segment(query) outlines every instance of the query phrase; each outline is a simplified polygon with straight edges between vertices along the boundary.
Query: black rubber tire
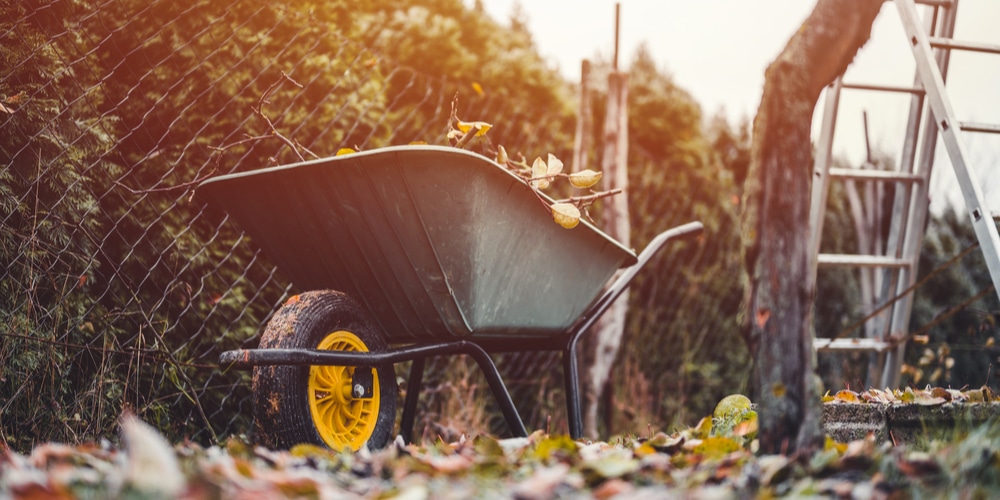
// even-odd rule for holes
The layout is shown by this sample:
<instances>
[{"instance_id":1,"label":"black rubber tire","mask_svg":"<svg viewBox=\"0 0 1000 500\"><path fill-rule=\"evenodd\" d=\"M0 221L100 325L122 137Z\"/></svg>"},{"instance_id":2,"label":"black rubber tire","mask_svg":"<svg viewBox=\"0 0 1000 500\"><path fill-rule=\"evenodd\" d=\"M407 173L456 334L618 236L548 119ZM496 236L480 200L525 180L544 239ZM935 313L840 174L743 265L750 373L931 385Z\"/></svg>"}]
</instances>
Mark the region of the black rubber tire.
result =
<instances>
[{"instance_id":1,"label":"black rubber tire","mask_svg":"<svg viewBox=\"0 0 1000 500\"><path fill-rule=\"evenodd\" d=\"M365 344L370 352L383 352L387 348L384 334L365 309L344 293L329 290L307 292L290 298L268 323L261 339L259 348L315 348L331 332L343 330L353 333ZM304 443L326 446L312 419L308 398L309 366L287 366L260 366L253 369L253 384L254 437L258 443L272 449L287 449L297 444ZM375 366L380 388L379 409L374 429L366 445L371 449L383 448L392 438L398 389L393 366Z\"/></svg>"}]
</instances>

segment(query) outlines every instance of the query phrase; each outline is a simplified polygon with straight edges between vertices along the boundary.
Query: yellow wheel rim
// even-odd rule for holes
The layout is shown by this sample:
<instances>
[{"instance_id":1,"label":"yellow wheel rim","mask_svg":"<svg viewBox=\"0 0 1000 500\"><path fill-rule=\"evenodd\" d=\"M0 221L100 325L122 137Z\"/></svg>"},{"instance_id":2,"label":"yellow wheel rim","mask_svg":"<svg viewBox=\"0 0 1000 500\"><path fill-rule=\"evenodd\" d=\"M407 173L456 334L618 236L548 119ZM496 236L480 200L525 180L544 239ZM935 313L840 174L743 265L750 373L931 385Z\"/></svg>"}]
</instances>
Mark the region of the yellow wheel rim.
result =
<instances>
[{"instance_id":1,"label":"yellow wheel rim","mask_svg":"<svg viewBox=\"0 0 1000 500\"><path fill-rule=\"evenodd\" d=\"M347 447L355 451L361 448L374 432L379 411L380 391L377 370L374 374L373 392L370 399L354 398L352 392L352 379L355 368L335 366L311 366L308 383L308 394L310 410L314 425L325 443L332 449L341 450ZM345 351L368 352L368 348L362 340L353 333L345 331L337 331L327 335L318 345L318 349Z\"/></svg>"}]
</instances>

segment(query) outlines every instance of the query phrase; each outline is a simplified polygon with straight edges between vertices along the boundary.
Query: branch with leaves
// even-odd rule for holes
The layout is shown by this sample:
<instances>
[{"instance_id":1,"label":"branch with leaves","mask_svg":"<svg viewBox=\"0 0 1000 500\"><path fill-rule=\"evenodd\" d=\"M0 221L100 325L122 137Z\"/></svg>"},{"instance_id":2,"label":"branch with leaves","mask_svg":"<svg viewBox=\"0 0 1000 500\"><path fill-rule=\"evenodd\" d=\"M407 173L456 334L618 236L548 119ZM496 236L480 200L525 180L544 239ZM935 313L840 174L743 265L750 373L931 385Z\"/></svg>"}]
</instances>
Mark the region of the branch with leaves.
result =
<instances>
[{"instance_id":1,"label":"branch with leaves","mask_svg":"<svg viewBox=\"0 0 1000 500\"><path fill-rule=\"evenodd\" d=\"M511 160L503 146L499 146L496 161L516 174L531 186L536 195L546 208L551 210L554 220L562 226L568 229L575 227L582 217L594 223L587 209L597 200L621 193L621 189L602 191L589 190L599 182L603 174L589 169L568 174L562 172L564 163L550 152L546 161L537 156L530 166L523 160ZM550 205L541 197L540 193L551 186L555 180L567 180L573 188L588 189L589 195L575 196L556 200Z\"/></svg>"},{"instance_id":2,"label":"branch with leaves","mask_svg":"<svg viewBox=\"0 0 1000 500\"><path fill-rule=\"evenodd\" d=\"M568 174L563 172L564 163L553 154L549 153L546 161L537 156L530 166L522 156L519 160L512 160L501 144L496 151L495 161L515 174L528 184L544 207L551 212L554 220L565 228L570 229L578 225L582 217L590 222L594 222L588 210L597 200L622 193L621 189L602 191L589 190L601 180L602 172L588 169ZM456 101L453 101L447 137L452 146L462 148L469 146L476 137L487 141L486 133L492 128L492 124L481 121L466 122L457 117ZM556 200L550 204L541 194L543 190L547 189L557 180L569 182L572 187L579 189L588 189L589 194Z\"/></svg>"}]
</instances>

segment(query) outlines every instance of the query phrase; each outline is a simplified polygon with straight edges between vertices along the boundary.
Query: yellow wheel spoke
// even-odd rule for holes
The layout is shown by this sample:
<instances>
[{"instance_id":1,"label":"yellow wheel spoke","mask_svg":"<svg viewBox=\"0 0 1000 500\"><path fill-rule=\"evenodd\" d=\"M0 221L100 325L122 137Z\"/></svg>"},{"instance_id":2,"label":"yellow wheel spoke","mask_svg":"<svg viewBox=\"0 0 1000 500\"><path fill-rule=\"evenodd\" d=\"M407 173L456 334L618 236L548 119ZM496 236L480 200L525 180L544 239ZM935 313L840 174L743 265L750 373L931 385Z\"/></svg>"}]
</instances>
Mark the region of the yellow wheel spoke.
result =
<instances>
[{"instance_id":1,"label":"yellow wheel spoke","mask_svg":"<svg viewBox=\"0 0 1000 500\"><path fill-rule=\"evenodd\" d=\"M310 369L309 390L313 397L309 400L314 424L325 442L333 449L341 449L348 446L355 450L359 449L371 435L374 430L379 410L379 386L376 372L371 399L354 399L352 392L354 367L315 366ZM352 352L367 352L368 348L361 339L351 332L337 331L329 334L318 345L318 349Z\"/></svg>"}]
</instances>

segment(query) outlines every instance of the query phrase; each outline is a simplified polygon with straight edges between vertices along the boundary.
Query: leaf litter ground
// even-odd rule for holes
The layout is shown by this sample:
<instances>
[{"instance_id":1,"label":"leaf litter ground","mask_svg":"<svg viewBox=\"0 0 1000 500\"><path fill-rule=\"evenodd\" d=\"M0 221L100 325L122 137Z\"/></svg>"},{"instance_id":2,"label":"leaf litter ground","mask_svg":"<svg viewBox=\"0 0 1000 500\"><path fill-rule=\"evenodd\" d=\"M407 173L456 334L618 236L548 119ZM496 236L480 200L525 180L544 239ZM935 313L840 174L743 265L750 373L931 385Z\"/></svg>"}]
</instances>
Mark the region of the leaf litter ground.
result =
<instances>
[{"instance_id":1,"label":"leaf litter ground","mask_svg":"<svg viewBox=\"0 0 1000 500\"><path fill-rule=\"evenodd\" d=\"M406 499L487 498L547 499L552 498L773 497L831 496L849 498L886 498L933 497L990 498L1000 493L1000 426L991 423L948 442L933 442L925 449L876 443L873 437L841 445L828 439L824 448L809 455L755 455L755 421L742 414L703 419L697 426L670 434L618 437L606 442L585 442L537 431L526 438L498 439L484 434L450 443L404 444L400 438L383 450L349 453L304 444L287 451L272 451L233 437L220 446L204 447L189 441L171 445L156 431L132 416L123 419L121 445L106 442L72 446L53 443L41 444L25 456L6 449L0 457L0 497L15 498L402 498ZM865 399L841 394L836 404L864 403Z\"/></svg>"}]
</instances>

